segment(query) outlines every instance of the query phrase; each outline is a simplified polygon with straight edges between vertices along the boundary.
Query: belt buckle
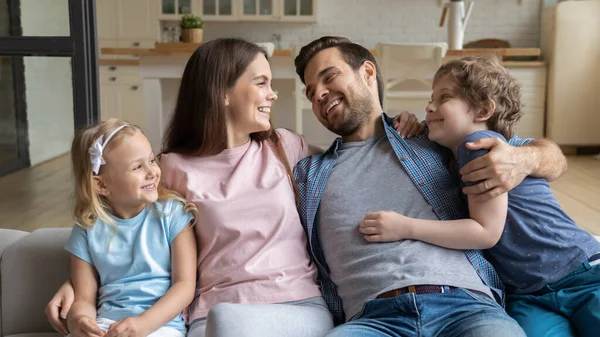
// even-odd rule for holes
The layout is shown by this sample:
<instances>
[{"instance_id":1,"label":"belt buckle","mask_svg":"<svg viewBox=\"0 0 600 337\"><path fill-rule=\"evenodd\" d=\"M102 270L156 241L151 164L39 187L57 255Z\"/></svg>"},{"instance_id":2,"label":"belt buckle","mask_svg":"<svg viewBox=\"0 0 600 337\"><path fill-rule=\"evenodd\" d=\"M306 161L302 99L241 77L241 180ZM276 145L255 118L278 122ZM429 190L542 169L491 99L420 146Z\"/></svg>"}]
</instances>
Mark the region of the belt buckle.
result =
<instances>
[{"instance_id":1,"label":"belt buckle","mask_svg":"<svg viewBox=\"0 0 600 337\"><path fill-rule=\"evenodd\" d=\"M416 289L414 285L410 285L409 287L408 285L408 292L411 293L416 294Z\"/></svg>"}]
</instances>

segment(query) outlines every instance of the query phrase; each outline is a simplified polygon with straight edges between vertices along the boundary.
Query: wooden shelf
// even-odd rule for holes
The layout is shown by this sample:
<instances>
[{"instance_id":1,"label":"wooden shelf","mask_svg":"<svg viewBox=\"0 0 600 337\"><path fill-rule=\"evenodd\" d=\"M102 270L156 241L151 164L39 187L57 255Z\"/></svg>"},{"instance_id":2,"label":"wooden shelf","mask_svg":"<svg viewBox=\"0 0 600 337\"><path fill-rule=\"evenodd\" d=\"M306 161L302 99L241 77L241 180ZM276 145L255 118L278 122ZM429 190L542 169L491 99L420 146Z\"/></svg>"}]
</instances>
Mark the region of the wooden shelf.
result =
<instances>
[{"instance_id":1,"label":"wooden shelf","mask_svg":"<svg viewBox=\"0 0 600 337\"><path fill-rule=\"evenodd\" d=\"M145 55L164 56L182 54L191 54L202 44L196 43L157 43L153 49L145 48L102 48L101 53L105 55ZM539 57L542 51L538 48L492 48L488 49L478 48L476 49L448 50L445 57L460 57L480 55L496 55L504 57ZM517 66L517 63L528 64L534 64L533 61L538 66L545 66L544 61L538 61L532 60L530 61L505 61L504 63L513 66ZM287 49L279 49L274 51L273 56L278 56L289 57L293 56L292 51ZM377 56L376 50L370 50L373 55Z\"/></svg>"},{"instance_id":2,"label":"wooden shelf","mask_svg":"<svg viewBox=\"0 0 600 337\"><path fill-rule=\"evenodd\" d=\"M446 57L450 56L461 57L481 55L495 55L507 57L529 56L534 56L538 57L542 54L540 48L471 48L473 49L451 50L447 50Z\"/></svg>"},{"instance_id":3,"label":"wooden shelf","mask_svg":"<svg viewBox=\"0 0 600 337\"><path fill-rule=\"evenodd\" d=\"M101 54L106 55L146 55L163 56L183 54L189 55L195 51L201 44L199 43L159 43L155 43L155 48L151 49L147 48L101 48ZM273 52L273 56L281 56L288 57L292 56L292 51L287 49L278 49Z\"/></svg>"}]
</instances>

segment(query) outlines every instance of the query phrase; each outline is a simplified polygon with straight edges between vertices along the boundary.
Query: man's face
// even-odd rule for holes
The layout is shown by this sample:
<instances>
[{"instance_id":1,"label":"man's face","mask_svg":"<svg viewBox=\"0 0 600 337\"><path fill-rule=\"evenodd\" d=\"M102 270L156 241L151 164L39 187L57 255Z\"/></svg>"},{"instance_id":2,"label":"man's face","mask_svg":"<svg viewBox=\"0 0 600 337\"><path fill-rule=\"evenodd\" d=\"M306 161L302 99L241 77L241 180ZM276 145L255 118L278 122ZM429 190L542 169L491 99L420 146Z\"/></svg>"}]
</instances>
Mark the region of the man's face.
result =
<instances>
[{"instance_id":1,"label":"man's face","mask_svg":"<svg viewBox=\"0 0 600 337\"><path fill-rule=\"evenodd\" d=\"M355 71L348 65L337 48L329 48L321 51L312 58L307 65L304 72L307 98L311 101L313 112L319 121L329 130L343 137L355 133L367 120L372 110L371 97L365 77L364 66Z\"/></svg>"}]
</instances>

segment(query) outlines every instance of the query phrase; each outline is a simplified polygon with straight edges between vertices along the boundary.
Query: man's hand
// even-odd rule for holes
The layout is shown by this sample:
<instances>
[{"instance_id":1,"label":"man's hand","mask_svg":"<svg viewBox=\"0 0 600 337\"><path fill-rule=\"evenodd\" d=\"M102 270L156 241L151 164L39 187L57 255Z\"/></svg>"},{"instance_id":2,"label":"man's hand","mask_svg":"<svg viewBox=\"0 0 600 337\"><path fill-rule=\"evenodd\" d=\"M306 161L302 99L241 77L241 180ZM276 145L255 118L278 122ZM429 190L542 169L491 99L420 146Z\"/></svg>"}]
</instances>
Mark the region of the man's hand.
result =
<instances>
[{"instance_id":1,"label":"man's hand","mask_svg":"<svg viewBox=\"0 0 600 337\"><path fill-rule=\"evenodd\" d=\"M404 138L410 138L417 135L421 134L425 128L425 124L420 123L415 115L407 111L403 111L395 117L393 122L393 126L400 135Z\"/></svg>"},{"instance_id":2,"label":"man's hand","mask_svg":"<svg viewBox=\"0 0 600 337\"><path fill-rule=\"evenodd\" d=\"M475 185L463 188L464 193L474 197L478 201L485 201L507 192L520 184L526 176L530 175L535 168L537 162L533 152L525 147L514 147L497 138L483 138L470 143L466 143L466 147L471 150L490 149L489 153L474 160L465 165L460 171L463 182L481 182Z\"/></svg>"},{"instance_id":3,"label":"man's hand","mask_svg":"<svg viewBox=\"0 0 600 337\"><path fill-rule=\"evenodd\" d=\"M143 331L139 321L139 317L129 317L122 320L116 322L112 324L104 337L145 337L153 331Z\"/></svg>"},{"instance_id":4,"label":"man's hand","mask_svg":"<svg viewBox=\"0 0 600 337\"><path fill-rule=\"evenodd\" d=\"M359 231L363 234L365 234L365 239L370 242L386 242L397 241L407 239L410 231L410 226L408 223L408 218L400 214L393 211L379 211L367 213L363 220L360 222Z\"/></svg>"},{"instance_id":5,"label":"man's hand","mask_svg":"<svg viewBox=\"0 0 600 337\"><path fill-rule=\"evenodd\" d=\"M91 317L83 315L79 315L81 316L74 317L70 319L71 323L70 324L72 330L71 335L74 337L100 337L104 336L104 331L99 328L95 319Z\"/></svg>"}]
</instances>

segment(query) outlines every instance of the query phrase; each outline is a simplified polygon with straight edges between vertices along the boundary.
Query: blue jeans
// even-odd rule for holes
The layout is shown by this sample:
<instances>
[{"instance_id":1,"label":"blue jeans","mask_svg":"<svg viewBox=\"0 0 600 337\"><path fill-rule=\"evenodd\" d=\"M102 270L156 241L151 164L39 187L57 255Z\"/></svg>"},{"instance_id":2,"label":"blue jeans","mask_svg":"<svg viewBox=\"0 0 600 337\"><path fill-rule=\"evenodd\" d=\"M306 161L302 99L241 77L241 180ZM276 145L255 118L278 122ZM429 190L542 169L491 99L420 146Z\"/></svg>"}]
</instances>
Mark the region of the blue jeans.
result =
<instances>
[{"instance_id":1,"label":"blue jeans","mask_svg":"<svg viewBox=\"0 0 600 337\"><path fill-rule=\"evenodd\" d=\"M358 336L363 337L386 336L398 336L407 337L416 336L431 337L435 336L454 337L527 337L515 320L508 316L501 306L489 297L461 289L445 292L446 293L416 295L410 293L391 298L370 300L366 302L363 311L354 319L337 327L329 333L326 337L337 337Z\"/></svg>"},{"instance_id":2,"label":"blue jeans","mask_svg":"<svg viewBox=\"0 0 600 337\"><path fill-rule=\"evenodd\" d=\"M508 296L507 311L512 317L516 319L526 332L529 337L569 337L573 336L592 337L599 337L600 321L600 265L592 266L586 261L570 274L558 281L547 285L533 294Z\"/></svg>"}]
</instances>

